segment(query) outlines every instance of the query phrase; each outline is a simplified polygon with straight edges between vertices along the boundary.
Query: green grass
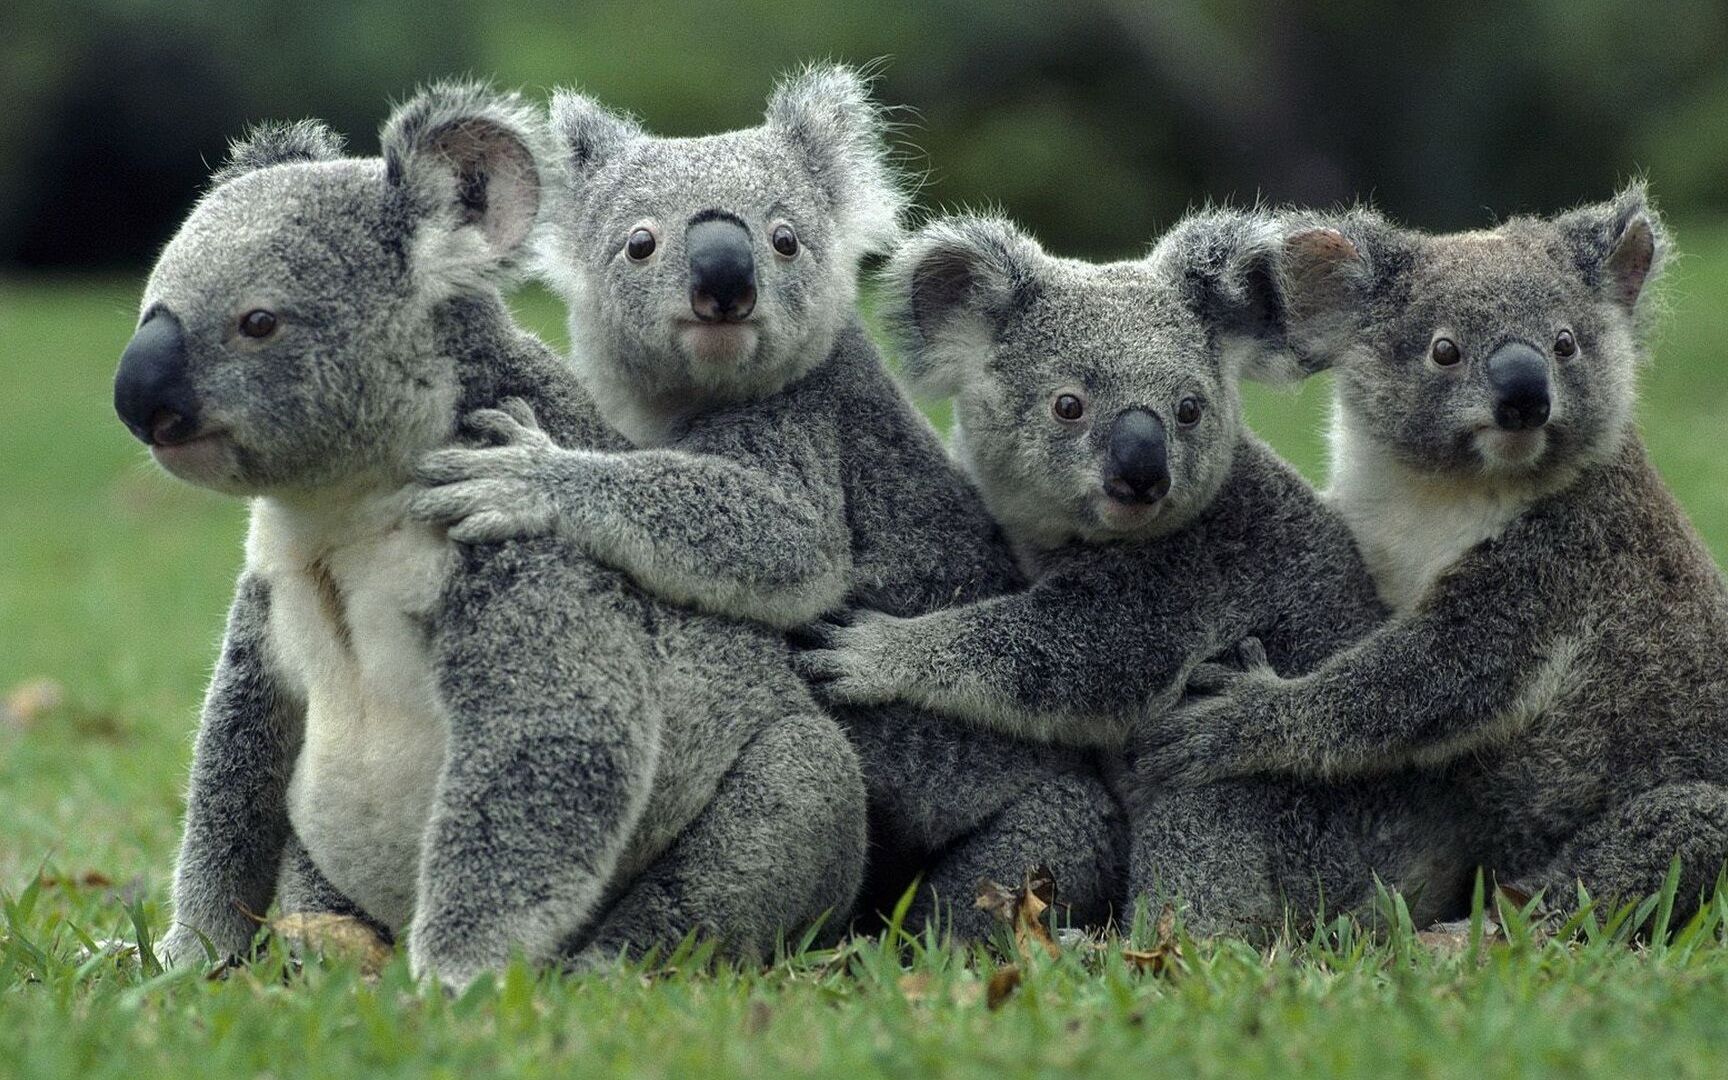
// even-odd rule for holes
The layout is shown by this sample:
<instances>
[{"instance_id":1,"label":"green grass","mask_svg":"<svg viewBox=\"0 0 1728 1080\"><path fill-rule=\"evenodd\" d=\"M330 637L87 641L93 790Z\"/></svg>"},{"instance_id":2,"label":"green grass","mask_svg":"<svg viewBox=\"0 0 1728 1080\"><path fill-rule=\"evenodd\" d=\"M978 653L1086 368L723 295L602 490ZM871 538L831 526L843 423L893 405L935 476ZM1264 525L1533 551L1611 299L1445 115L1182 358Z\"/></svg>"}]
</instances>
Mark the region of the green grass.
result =
<instances>
[{"instance_id":1,"label":"green grass","mask_svg":"<svg viewBox=\"0 0 1728 1080\"><path fill-rule=\"evenodd\" d=\"M530 1074L612 1070L642 1075L802 1073L1195 1073L1227 1075L1306 1071L1451 1075L1568 1072L1714 1073L1728 1044L1728 959L1719 922L1698 926L1683 945L1659 950L1518 940L1469 956L1431 951L1402 930L1374 942L1348 933L1260 954L1239 943L1187 947L1187 972L1173 979L1133 975L1119 960L1040 962L999 1010L980 1000L994 960L934 948L903 954L866 941L845 957L801 956L762 973L623 972L576 981L513 972L504 985L453 1001L411 987L399 960L373 985L347 965L316 966L284 982L277 962L219 981L76 964L78 936L136 938L133 917L160 928L195 714L240 556L244 508L159 476L111 414L111 371L132 323L138 282L0 280L0 693L42 679L63 691L61 703L23 717L0 714L0 887L9 897L0 928L0 1075L466 1075L496 1067ZM1728 465L1721 457L1728 416L1728 224L1680 229L1690 255L1671 276L1672 316L1644 387L1643 422L1654 456L1720 560L1728 554ZM1326 385L1320 379L1293 394L1252 393L1253 424L1313 477L1321 476ZM561 340L560 311L543 293L519 298L525 320ZM31 888L44 867L54 884Z\"/></svg>"}]
</instances>

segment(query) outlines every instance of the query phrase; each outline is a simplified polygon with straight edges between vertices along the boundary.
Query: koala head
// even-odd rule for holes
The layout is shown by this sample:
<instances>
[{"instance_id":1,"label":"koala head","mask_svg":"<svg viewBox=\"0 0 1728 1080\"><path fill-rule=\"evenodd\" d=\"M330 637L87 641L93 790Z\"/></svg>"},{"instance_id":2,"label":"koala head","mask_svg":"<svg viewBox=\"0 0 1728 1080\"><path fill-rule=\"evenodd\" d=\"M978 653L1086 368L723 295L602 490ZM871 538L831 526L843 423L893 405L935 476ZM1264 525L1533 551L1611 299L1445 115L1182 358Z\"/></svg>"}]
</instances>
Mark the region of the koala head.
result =
<instances>
[{"instance_id":1,"label":"koala head","mask_svg":"<svg viewBox=\"0 0 1728 1080\"><path fill-rule=\"evenodd\" d=\"M1040 548L1069 541L1144 540L1173 532L1194 519L1213 500L1229 470L1243 430L1238 376L1279 377L1297 373L1282 347L1281 309L1270 271L1279 233L1269 215L1217 210L1185 219L1143 260L1094 264L1047 255L1035 240L999 217L962 216L939 219L916 233L887 267L890 315L905 348L907 377L921 393L954 397L956 451L975 476L993 512L1017 540Z\"/></svg>"},{"instance_id":2,"label":"koala head","mask_svg":"<svg viewBox=\"0 0 1728 1080\"><path fill-rule=\"evenodd\" d=\"M161 256L145 288L139 327L122 355L114 388L118 416L166 470L188 482L240 495L284 493L399 474L417 451L449 434L457 389L453 364L437 341L436 309L448 299L489 289L523 252L540 203L533 117L513 100L470 85L431 88L396 110L383 129L383 158L344 158L339 137L314 122L261 127L233 145L229 159Z\"/></svg>"},{"instance_id":3,"label":"koala head","mask_svg":"<svg viewBox=\"0 0 1728 1080\"><path fill-rule=\"evenodd\" d=\"M1634 404L1636 370L1644 350L1650 288L1670 248L1667 237L1640 184L1603 203L1550 218L1514 217L1493 230L1433 236L1395 228L1369 210L1329 221L1297 223L1284 242L1279 260L1290 306L1292 337L1306 355L1336 367L1341 438L1360 438L1416 473L1496 484L1551 486L1619 446Z\"/></svg>"},{"instance_id":4,"label":"koala head","mask_svg":"<svg viewBox=\"0 0 1728 1080\"><path fill-rule=\"evenodd\" d=\"M789 78L774 91L761 127L697 138L660 138L576 92L555 93L551 109L554 134L563 144L565 172L546 251L545 269L568 299L575 358L606 409L630 429L630 413L669 414L718 402L750 400L773 393L825 358L838 330L853 311L860 258L896 240L904 200L887 157L884 120L861 76L843 67L820 67Z\"/></svg>"}]
</instances>

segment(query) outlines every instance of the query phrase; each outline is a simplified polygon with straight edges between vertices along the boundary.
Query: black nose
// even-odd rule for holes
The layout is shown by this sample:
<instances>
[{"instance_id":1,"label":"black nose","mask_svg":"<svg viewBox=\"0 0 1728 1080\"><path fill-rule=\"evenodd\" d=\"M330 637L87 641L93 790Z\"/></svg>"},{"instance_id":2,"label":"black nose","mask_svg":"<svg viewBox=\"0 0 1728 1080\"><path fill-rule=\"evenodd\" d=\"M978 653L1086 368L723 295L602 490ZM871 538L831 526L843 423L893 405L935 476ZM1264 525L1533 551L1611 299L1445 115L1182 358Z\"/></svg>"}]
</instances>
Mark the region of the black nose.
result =
<instances>
[{"instance_id":1,"label":"black nose","mask_svg":"<svg viewBox=\"0 0 1728 1080\"><path fill-rule=\"evenodd\" d=\"M178 318L164 309L155 310L138 329L123 352L115 379L114 404L119 417L136 437L149 445L171 445L194 436L198 425L196 402L188 376L184 334Z\"/></svg>"},{"instance_id":2,"label":"black nose","mask_svg":"<svg viewBox=\"0 0 1728 1080\"><path fill-rule=\"evenodd\" d=\"M1551 403L1547 358L1528 344L1513 342L1501 346L1490 355L1486 363L1486 372L1489 384L1495 395L1494 415L1497 426L1508 431L1534 430L1546 423L1550 415Z\"/></svg>"},{"instance_id":3,"label":"black nose","mask_svg":"<svg viewBox=\"0 0 1728 1080\"><path fill-rule=\"evenodd\" d=\"M690 270L690 294L692 311L702 322L737 322L746 319L753 311L756 298L754 260L748 232L738 221L723 216L698 221L688 229L686 240Z\"/></svg>"},{"instance_id":4,"label":"black nose","mask_svg":"<svg viewBox=\"0 0 1728 1080\"><path fill-rule=\"evenodd\" d=\"M1130 409L1119 415L1112 424L1107 449L1105 488L1110 497L1122 502L1149 504L1161 499L1170 489L1171 479L1168 466L1165 425L1152 413L1143 409Z\"/></svg>"}]
</instances>

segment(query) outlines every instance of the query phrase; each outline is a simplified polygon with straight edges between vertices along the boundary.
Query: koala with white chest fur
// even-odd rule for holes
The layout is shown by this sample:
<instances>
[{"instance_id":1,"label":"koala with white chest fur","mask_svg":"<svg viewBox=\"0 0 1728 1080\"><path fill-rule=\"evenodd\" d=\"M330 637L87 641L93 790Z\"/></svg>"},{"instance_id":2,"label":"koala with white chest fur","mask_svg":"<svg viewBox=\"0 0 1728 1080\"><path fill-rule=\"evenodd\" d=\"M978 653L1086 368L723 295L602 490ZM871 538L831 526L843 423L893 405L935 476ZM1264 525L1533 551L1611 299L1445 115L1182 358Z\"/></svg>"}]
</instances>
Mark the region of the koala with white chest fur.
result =
<instances>
[{"instance_id":1,"label":"koala with white chest fur","mask_svg":"<svg viewBox=\"0 0 1728 1080\"><path fill-rule=\"evenodd\" d=\"M198 737L164 956L176 964L202 960L201 936L223 956L244 956L267 906L356 915L389 937L407 932L413 968L459 986L521 954L536 962L593 962L705 931L738 955L760 956L785 934L853 901L864 855L863 791L855 757L840 732L771 654L779 638L755 626L662 605L558 536L472 548L407 515L413 464L427 451L458 443L463 415L482 436L532 413L565 445L621 447L557 356L511 323L498 288L537 222L547 159L533 114L478 87L429 89L394 113L384 130L382 159L342 158L337 137L314 123L262 129L242 143L160 259L145 290L142 320L116 374L115 408L164 469L189 482L253 500L247 556Z\"/></svg>"},{"instance_id":2,"label":"koala with white chest fur","mask_svg":"<svg viewBox=\"0 0 1728 1080\"><path fill-rule=\"evenodd\" d=\"M907 373L923 390L955 398L955 450L1036 572L1026 591L910 618L869 613L826 631L821 647L799 658L826 698L859 704L907 701L994 732L1122 753L1149 700L1174 703L1199 665L1251 636L1277 671L1298 675L1369 632L1386 614L1345 524L1243 421L1238 385L1243 376L1281 380L1302 374L1284 339L1284 310L1274 266L1280 230L1269 213L1221 210L1194 215L1175 226L1144 259L1098 265L1054 256L1002 219L962 215L932 222L902 248L889 268L889 301L907 348ZM1263 777L1193 796L1158 785L1124 785L1133 809L1130 891L1181 896L1189 905L1190 926L1215 929L1278 921L1284 900L1309 904L1318 877L1335 906L1361 902L1371 883L1365 864L1407 881L1378 834L1403 792L1384 786L1350 795ZM1334 807L1324 831L1339 857L1317 862L1315 842L1281 828L1321 803Z\"/></svg>"},{"instance_id":3,"label":"koala with white chest fur","mask_svg":"<svg viewBox=\"0 0 1728 1080\"><path fill-rule=\"evenodd\" d=\"M881 115L861 77L844 68L814 68L781 84L760 127L691 139L658 138L579 94L558 94L552 113L569 160L569 181L549 242L548 271L569 302L575 364L606 415L640 447L628 453L558 452L524 430L519 445L441 452L427 460L420 512L471 538L556 531L666 599L791 629L847 604L908 615L1009 591L1022 583L1011 550L967 479L951 466L935 433L893 382L854 312L859 259L897 238L903 198L887 164ZM1094 763L1082 752L963 730L929 712L897 707L839 712L864 766L874 823L870 905L891 904L916 871L928 884L910 918L921 924L946 901L958 933L979 936L992 925L971 903L979 877L1015 882L1038 861L1051 864L1076 921L1101 919L1117 887L1122 823Z\"/></svg>"},{"instance_id":4,"label":"koala with white chest fur","mask_svg":"<svg viewBox=\"0 0 1728 1080\"><path fill-rule=\"evenodd\" d=\"M1682 916L1728 861L1728 584L1647 459L1633 420L1635 376L1646 346L1651 285L1669 251L1666 233L1639 186L1611 201L1547 219L1516 217L1492 230L1434 237L1394 227L1370 211L1297 224L1284 248L1295 338L1308 354L1338 372L1331 499L1352 527L1395 614L1382 629L1293 680L1256 669L1215 699L1149 721L1140 762L1148 778L1212 778L1266 770L1342 778L1413 764L1445 775L1468 806L1467 859L1564 907L1576 902L1580 882L1593 897L1621 901L1656 892L1678 856Z\"/></svg>"}]
</instances>

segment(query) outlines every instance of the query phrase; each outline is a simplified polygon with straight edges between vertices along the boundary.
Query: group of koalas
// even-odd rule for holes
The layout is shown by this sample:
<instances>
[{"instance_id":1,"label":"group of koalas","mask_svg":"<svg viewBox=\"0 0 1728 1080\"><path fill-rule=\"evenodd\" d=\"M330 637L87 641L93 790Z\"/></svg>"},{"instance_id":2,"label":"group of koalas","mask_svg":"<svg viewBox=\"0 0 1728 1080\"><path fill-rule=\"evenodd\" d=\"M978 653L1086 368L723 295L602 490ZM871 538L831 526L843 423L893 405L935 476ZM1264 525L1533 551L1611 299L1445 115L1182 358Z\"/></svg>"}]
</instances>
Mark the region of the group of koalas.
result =
<instances>
[{"instance_id":1,"label":"group of koalas","mask_svg":"<svg viewBox=\"0 0 1728 1080\"><path fill-rule=\"evenodd\" d=\"M1140 259L1099 265L1055 256L998 215L947 215L903 236L907 197L865 78L830 65L786 78L757 128L697 138L662 138L579 93L556 93L548 114L479 85L436 85L394 110L378 158L343 157L341 140L317 122L261 127L239 143L154 269L115 383L119 417L172 475L251 500L246 558L199 730L164 955L175 964L247 955L266 909L347 914L406 942L413 969L459 986L520 957L581 968L704 935L741 959L844 929L911 896L904 923L970 938L990 931L975 885L1051 866L1066 919L1095 926L1147 899L1179 901L1196 932L1264 932L1317 911L1361 910L1384 882L1423 920L1459 914L1480 869L1562 905L1655 892L1679 856L1681 905L1696 904L1728 857L1728 584L1648 462L1633 421L1634 388L1668 237L1639 186L1600 206L1449 236L1399 228L1372 211L1210 210L1188 216ZM1293 378L1336 371L1332 487L1321 496L1244 425L1239 380ZM879 293L913 388L954 401L951 453L893 377L857 314L860 263L886 254ZM564 359L514 323L500 290L532 263L567 300L573 351Z\"/></svg>"}]
</instances>

